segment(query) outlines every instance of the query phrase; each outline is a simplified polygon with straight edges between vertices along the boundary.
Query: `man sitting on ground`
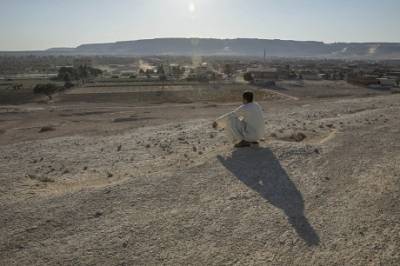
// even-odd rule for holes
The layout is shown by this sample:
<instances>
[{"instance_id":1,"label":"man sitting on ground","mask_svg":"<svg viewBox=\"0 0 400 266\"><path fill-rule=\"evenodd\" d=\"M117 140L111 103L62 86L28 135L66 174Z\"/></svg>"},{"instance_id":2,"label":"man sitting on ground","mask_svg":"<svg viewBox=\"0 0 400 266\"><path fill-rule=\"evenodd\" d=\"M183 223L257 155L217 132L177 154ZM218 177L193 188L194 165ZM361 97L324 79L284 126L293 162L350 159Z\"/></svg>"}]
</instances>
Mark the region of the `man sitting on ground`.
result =
<instances>
[{"instance_id":1,"label":"man sitting on ground","mask_svg":"<svg viewBox=\"0 0 400 266\"><path fill-rule=\"evenodd\" d=\"M226 114L218 118L213 124L213 128L218 128L225 129L229 138L238 144L235 145L236 148L244 147L248 147L252 144L258 144L258 141L264 137L265 133L265 124L264 120L263 111L259 104L253 101L254 95L251 91L246 91L243 95L243 105L242 105L233 111Z\"/></svg>"}]
</instances>

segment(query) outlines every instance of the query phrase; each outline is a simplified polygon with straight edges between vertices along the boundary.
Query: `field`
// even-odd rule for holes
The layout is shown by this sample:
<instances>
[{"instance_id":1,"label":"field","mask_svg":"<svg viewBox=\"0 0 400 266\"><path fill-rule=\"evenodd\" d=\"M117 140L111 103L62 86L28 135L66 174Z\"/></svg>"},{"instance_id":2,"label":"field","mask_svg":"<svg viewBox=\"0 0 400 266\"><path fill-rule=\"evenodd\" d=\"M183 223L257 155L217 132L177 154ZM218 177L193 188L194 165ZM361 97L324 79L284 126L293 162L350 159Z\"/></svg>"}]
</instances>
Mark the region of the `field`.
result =
<instances>
[{"instance_id":1,"label":"field","mask_svg":"<svg viewBox=\"0 0 400 266\"><path fill-rule=\"evenodd\" d=\"M27 83L23 95L0 86L0 236L0 265L184 265L191 264L232 265L398 265L400 261L399 190L400 186L399 143L400 95L353 86L344 82L322 81L306 81L300 85L281 81L276 88L264 89L242 84L139 84L103 81L67 91L54 97L53 101L45 103L45 97L33 95ZM211 129L213 119L239 105L242 91L253 89L257 100L264 109L267 133L259 147L233 149L223 132Z\"/></svg>"},{"instance_id":2,"label":"field","mask_svg":"<svg viewBox=\"0 0 400 266\"><path fill-rule=\"evenodd\" d=\"M33 89L36 84L44 83L48 83L50 81L47 79L29 79L7 80L0 80L0 105L4 105L23 104L34 102L38 97L33 94ZM18 84L23 86L19 89L14 89L12 86ZM61 86L63 84L57 81L56 84Z\"/></svg>"}]
</instances>

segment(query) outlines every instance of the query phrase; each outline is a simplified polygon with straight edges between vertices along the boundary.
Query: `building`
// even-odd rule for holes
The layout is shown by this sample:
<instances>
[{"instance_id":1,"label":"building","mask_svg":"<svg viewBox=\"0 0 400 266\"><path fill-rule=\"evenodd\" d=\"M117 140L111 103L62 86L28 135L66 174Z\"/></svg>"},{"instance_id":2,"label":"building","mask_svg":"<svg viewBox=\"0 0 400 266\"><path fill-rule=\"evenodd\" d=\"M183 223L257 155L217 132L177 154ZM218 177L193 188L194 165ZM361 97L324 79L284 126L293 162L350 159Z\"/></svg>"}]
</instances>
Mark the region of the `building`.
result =
<instances>
[{"instance_id":1,"label":"building","mask_svg":"<svg viewBox=\"0 0 400 266\"><path fill-rule=\"evenodd\" d=\"M81 66L83 66L92 67L93 65L92 59L90 58L76 58L75 60L74 58L73 65L76 69L77 68Z\"/></svg>"},{"instance_id":2,"label":"building","mask_svg":"<svg viewBox=\"0 0 400 266\"><path fill-rule=\"evenodd\" d=\"M348 77L347 82L352 84L359 85L369 86L370 85L376 85L380 84L380 83L377 76L375 75L352 75Z\"/></svg>"},{"instance_id":3,"label":"building","mask_svg":"<svg viewBox=\"0 0 400 266\"><path fill-rule=\"evenodd\" d=\"M252 76L254 81L256 82L265 81L277 81L279 78L279 74L276 68L264 68L258 67L260 68L248 68L247 71L249 74L250 72Z\"/></svg>"},{"instance_id":4,"label":"building","mask_svg":"<svg viewBox=\"0 0 400 266\"><path fill-rule=\"evenodd\" d=\"M165 75L170 77L174 79L178 79L184 74L185 70L185 69L178 64L166 64L162 66L164 67L163 68Z\"/></svg>"},{"instance_id":5,"label":"building","mask_svg":"<svg viewBox=\"0 0 400 266\"><path fill-rule=\"evenodd\" d=\"M378 78L380 85L390 87L395 87L397 86L397 82L396 79L390 78L386 78L387 77L383 78Z\"/></svg>"},{"instance_id":6,"label":"building","mask_svg":"<svg viewBox=\"0 0 400 266\"><path fill-rule=\"evenodd\" d=\"M319 73L312 71L304 71L300 72L301 79L306 80L321 80L321 77Z\"/></svg>"}]
</instances>

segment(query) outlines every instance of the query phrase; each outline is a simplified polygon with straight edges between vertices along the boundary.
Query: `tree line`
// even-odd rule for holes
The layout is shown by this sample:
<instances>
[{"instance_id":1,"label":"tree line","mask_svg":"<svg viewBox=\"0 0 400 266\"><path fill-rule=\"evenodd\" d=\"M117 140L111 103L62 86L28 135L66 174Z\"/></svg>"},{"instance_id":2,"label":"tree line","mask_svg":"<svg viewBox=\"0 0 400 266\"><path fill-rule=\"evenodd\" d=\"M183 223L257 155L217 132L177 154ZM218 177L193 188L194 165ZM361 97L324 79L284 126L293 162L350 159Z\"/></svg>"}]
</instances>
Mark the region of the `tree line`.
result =
<instances>
[{"instance_id":1,"label":"tree line","mask_svg":"<svg viewBox=\"0 0 400 266\"><path fill-rule=\"evenodd\" d=\"M71 88L75 86L76 82L83 84L89 80L97 77L102 74L102 70L84 65L77 67L62 67L58 70L58 74L54 79L54 81L63 81L65 85L61 86L54 83L37 84L33 89L34 94L43 94L47 96L51 100L54 93L63 91Z\"/></svg>"}]
</instances>

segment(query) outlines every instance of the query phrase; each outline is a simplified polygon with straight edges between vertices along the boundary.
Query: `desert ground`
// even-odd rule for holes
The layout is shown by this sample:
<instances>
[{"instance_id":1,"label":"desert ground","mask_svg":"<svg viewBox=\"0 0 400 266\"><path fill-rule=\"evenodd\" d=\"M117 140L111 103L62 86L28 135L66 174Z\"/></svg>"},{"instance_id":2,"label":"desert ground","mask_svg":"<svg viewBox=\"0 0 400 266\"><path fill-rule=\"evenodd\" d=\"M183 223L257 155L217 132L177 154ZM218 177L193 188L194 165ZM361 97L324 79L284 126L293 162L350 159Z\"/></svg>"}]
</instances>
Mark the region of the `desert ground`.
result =
<instances>
[{"instance_id":1,"label":"desert ground","mask_svg":"<svg viewBox=\"0 0 400 266\"><path fill-rule=\"evenodd\" d=\"M11 103L14 97L0 102L0 265L325 265L400 265L400 94L371 90L342 82L324 81L307 81L300 85L283 81L270 90L242 85L208 85L184 84L177 86L161 85L152 89L143 86L95 87L87 86L56 95L52 101L45 103L44 99L31 99L24 93L25 100ZM259 147L235 149L223 132L211 128L212 119L239 106L241 91L252 88L265 112L266 134Z\"/></svg>"}]
</instances>

